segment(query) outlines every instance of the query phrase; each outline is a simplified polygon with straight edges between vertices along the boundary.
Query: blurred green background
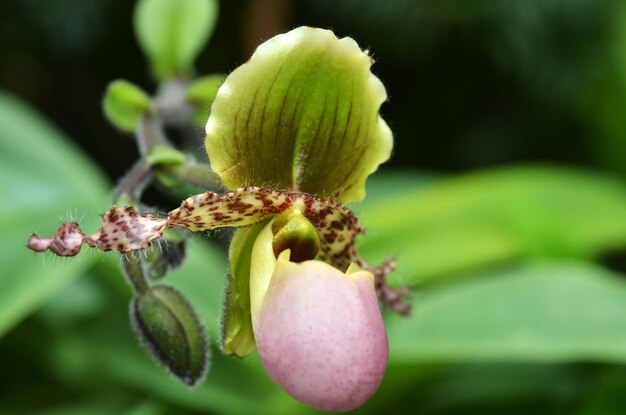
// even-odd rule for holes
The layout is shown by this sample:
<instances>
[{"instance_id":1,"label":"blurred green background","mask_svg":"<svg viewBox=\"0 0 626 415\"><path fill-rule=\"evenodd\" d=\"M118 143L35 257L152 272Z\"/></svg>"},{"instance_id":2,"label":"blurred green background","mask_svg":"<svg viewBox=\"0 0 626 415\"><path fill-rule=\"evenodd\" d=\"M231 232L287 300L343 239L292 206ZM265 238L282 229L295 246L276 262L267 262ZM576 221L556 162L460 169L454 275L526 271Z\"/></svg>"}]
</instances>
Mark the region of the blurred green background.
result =
<instances>
[{"instance_id":1,"label":"blurred green background","mask_svg":"<svg viewBox=\"0 0 626 415\"><path fill-rule=\"evenodd\" d=\"M263 1L221 1L216 31L196 62L197 74L227 73L246 60L255 46L271 36L303 24L334 29L338 36L352 36L378 60L372 69L386 85L390 98L381 111L395 133L394 158L368 182L368 200L353 207L369 230L360 245L365 257L374 262L393 254L399 265L392 282L413 285L411 318L387 315L391 352L389 370L378 393L356 413L479 414L623 414L626 410L626 56L626 2L615 0L474 1L410 0L379 1L373 0L271 0ZM0 414L284 414L313 412L274 386L255 355L242 361L223 357L214 346L211 370L205 382L191 391L160 369L139 345L128 321L129 289L120 273L118 255L86 252L71 260L31 253L24 246L29 233L52 234L62 219L78 218L86 230L95 229L100 213L108 208L112 184L128 170L138 155L133 140L117 132L102 116L101 99L109 81L123 77L151 91L156 88L131 26L134 2L102 0L3 0L0 4L0 377ZM187 295L202 316L215 346L226 267L225 238L193 238L187 263L167 279ZM165 212L178 202L152 191L147 196ZM200 144L202 129L195 131Z\"/></svg>"}]
</instances>

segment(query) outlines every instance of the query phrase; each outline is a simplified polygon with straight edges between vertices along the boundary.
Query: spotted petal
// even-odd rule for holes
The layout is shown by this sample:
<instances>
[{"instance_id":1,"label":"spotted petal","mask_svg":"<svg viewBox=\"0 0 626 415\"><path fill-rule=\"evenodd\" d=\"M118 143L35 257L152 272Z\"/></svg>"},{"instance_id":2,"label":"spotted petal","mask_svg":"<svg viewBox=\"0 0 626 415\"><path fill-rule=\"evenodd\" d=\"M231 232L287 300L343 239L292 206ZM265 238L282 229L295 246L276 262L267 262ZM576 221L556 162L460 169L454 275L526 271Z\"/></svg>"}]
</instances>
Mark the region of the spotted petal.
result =
<instances>
[{"instance_id":1,"label":"spotted petal","mask_svg":"<svg viewBox=\"0 0 626 415\"><path fill-rule=\"evenodd\" d=\"M385 277L395 267L392 260L380 266L373 266L365 262L356 249L355 238L364 231L353 213L338 202L296 192L284 192L255 187L246 187L221 195L211 192L191 196L163 219L136 210L131 206L113 208L103 216L103 226L91 236L84 234L77 223L63 223L55 235L49 238L43 238L33 234L28 241L28 247L38 252L48 250L60 256L73 256L79 252L83 244L105 251L116 250L123 253L146 248L155 240L161 237L165 229L178 226L194 231L204 231L225 227L243 227L261 223L291 209L295 209L312 224L319 238L321 259L344 272L352 262L374 275L379 297L383 303L402 313L409 313L409 307L401 300L407 290L394 290L386 285ZM244 244L244 238L231 246L231 277L227 307L225 313L224 349L228 354L245 355L254 348L253 342L246 340L249 336L249 311L246 307L247 295L245 288L248 280L247 265L235 266L246 255L242 251L254 238ZM233 311L242 318L231 319ZM234 324L226 323L237 320Z\"/></svg>"}]
</instances>

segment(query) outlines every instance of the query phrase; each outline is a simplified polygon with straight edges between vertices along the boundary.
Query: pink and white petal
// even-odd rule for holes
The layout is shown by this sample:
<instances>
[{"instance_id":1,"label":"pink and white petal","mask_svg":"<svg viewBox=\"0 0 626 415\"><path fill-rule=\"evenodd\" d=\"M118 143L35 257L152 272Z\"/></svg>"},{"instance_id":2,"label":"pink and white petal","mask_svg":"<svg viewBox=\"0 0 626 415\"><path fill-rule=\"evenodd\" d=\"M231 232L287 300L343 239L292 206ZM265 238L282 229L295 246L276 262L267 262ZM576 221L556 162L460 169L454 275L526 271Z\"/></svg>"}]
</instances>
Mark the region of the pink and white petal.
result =
<instances>
[{"instance_id":1,"label":"pink and white petal","mask_svg":"<svg viewBox=\"0 0 626 415\"><path fill-rule=\"evenodd\" d=\"M368 272L362 271L347 275L320 261L307 261L297 264L279 258L260 314L254 328L257 347L265 368L276 383L293 397L317 408L334 411L347 411L362 405L377 389L385 372L388 356L387 339L374 288L374 279Z\"/></svg>"}]
</instances>

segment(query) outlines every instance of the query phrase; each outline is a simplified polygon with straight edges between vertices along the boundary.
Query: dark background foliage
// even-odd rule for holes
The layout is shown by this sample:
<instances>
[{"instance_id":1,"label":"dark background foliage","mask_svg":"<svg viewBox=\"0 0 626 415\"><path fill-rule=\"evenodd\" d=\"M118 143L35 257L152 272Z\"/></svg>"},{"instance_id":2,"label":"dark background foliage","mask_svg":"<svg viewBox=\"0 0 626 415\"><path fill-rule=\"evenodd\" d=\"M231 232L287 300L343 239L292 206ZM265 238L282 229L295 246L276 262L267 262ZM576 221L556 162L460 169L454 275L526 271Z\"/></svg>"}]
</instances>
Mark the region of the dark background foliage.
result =
<instances>
[{"instance_id":1,"label":"dark background foliage","mask_svg":"<svg viewBox=\"0 0 626 415\"><path fill-rule=\"evenodd\" d=\"M391 165L429 170L460 171L507 162L534 161L553 161L604 168L621 168L604 162L612 156L604 154L596 126L587 116L590 108L599 98L603 82L616 76L608 64L616 42L613 22L623 9L619 2L590 0L533 2L521 1L481 1L469 3L449 1L287 1L242 1L222 2L216 32L197 62L198 73L228 72L246 60L256 45L273 35L300 25L333 28L338 35L354 37L362 47L370 49L377 62L373 69L386 85L391 99L381 110L396 134L396 149ZM115 179L123 173L135 158L133 142L121 140L102 116L100 101L107 83L121 76L150 90L154 86L131 27L133 1L7 0L2 4L0 48L0 86L28 100L77 141Z\"/></svg>"},{"instance_id":2,"label":"dark background foliage","mask_svg":"<svg viewBox=\"0 0 626 415\"><path fill-rule=\"evenodd\" d=\"M368 183L369 200L357 209L371 232L362 247L369 259L398 254L398 281L414 285L415 315L408 320L387 316L392 353L389 371L378 393L360 413L487 414L622 414L626 405L626 281L626 3L618 0L480 0L475 2L432 0L223 0L214 35L195 63L198 74L228 73L244 62L261 41L302 24L333 29L338 36L351 36L377 60L372 70L386 85L390 100L380 110L396 136L393 159ZM52 231L59 224L55 216L74 208L89 221L106 209L109 186L96 174L100 168L112 184L128 170L138 156L134 140L114 129L103 116L101 102L108 83L122 77L151 92L157 88L132 29L133 1L119 0L3 0L0 4L0 88L30 104L94 161L96 169L80 162L70 146L43 144L52 133L0 97L0 259L0 413L33 414L95 414L304 413L308 410L272 385L254 356L242 362L221 357L217 347L207 381L191 392L163 373L137 345L128 323L127 307L130 298L115 257L87 254L70 262L26 254L22 243L31 231ZM218 314L226 263L222 240L193 245L186 268L170 278L200 311L215 344ZM53 195L43 205L35 192Z\"/></svg>"}]
</instances>

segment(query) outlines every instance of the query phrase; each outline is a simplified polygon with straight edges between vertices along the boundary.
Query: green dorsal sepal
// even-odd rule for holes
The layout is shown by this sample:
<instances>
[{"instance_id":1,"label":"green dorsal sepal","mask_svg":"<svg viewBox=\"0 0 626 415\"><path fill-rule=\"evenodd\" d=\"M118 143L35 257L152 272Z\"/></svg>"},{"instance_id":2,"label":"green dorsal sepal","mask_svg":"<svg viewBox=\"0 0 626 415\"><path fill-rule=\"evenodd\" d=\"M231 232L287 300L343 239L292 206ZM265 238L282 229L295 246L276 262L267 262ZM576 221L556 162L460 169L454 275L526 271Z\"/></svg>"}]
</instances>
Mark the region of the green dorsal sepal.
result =
<instances>
[{"instance_id":1,"label":"green dorsal sepal","mask_svg":"<svg viewBox=\"0 0 626 415\"><path fill-rule=\"evenodd\" d=\"M220 88L214 101L206 128L206 148L212 166L227 188L232 189L248 185L265 185L278 190L305 192L326 199L334 199L344 203L358 202L365 197L365 179L390 157L392 146L392 133L378 113L387 96L383 83L369 70L374 60L350 38L338 38L329 30L307 27L300 27L287 33L276 36L259 46L249 61L232 72Z\"/></svg>"}]
</instances>

